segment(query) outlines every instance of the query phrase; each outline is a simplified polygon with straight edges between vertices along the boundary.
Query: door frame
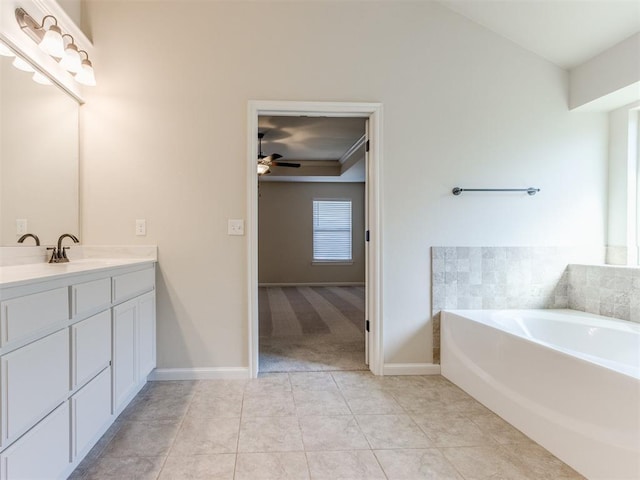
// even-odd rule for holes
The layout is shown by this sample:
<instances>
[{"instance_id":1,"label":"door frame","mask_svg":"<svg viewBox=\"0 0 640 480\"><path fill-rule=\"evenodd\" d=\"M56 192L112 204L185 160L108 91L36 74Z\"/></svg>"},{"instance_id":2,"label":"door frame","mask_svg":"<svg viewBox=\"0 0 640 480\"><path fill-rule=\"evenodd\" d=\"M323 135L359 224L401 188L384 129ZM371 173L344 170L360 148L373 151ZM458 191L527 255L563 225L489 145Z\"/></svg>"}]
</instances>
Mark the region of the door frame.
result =
<instances>
[{"instance_id":1,"label":"door frame","mask_svg":"<svg viewBox=\"0 0 640 480\"><path fill-rule=\"evenodd\" d=\"M248 365L250 377L256 379L258 371L259 348L258 295L258 177L256 172L258 117L266 115L279 116L363 117L369 119L368 137L370 142L367 175L369 214L368 222L370 234L369 249L370 253L367 267L370 272L366 288L370 327L369 336L369 368L374 375L383 375L384 353L382 314L382 189L382 103L326 102L272 101L249 100L248 105L247 128L247 161L246 165L247 197L247 218L246 233L247 237L248 317Z\"/></svg>"}]
</instances>

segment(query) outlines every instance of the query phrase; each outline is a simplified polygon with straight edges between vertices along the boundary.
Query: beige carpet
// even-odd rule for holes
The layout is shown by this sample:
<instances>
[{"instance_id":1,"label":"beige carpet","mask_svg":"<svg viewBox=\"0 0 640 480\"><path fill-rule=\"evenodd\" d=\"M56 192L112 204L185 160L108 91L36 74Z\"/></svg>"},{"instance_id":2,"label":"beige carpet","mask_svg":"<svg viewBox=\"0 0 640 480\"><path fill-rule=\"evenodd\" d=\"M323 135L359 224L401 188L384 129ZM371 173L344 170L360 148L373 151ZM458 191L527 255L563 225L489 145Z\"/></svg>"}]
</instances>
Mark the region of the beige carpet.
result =
<instances>
[{"instance_id":1,"label":"beige carpet","mask_svg":"<svg viewBox=\"0 0 640 480\"><path fill-rule=\"evenodd\" d=\"M364 287L264 287L259 289L259 325L260 343L259 366L260 372L282 372L348 370L367 370L364 360Z\"/></svg>"}]
</instances>

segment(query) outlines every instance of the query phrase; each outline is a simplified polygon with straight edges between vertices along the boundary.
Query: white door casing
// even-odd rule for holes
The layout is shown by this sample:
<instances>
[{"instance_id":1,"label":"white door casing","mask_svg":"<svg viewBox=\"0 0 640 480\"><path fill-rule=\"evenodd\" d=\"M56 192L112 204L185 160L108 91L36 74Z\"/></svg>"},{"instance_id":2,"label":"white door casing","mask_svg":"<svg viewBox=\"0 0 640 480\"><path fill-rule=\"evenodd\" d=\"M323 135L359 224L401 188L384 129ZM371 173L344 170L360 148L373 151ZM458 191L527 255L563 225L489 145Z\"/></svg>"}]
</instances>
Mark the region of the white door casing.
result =
<instances>
[{"instance_id":1,"label":"white door casing","mask_svg":"<svg viewBox=\"0 0 640 480\"><path fill-rule=\"evenodd\" d=\"M258 116L312 116L335 117L360 117L367 118L367 134L369 145L366 173L366 193L367 217L365 222L370 233L366 270L366 309L370 326L366 342L369 369L376 375L382 375L384 362L382 308L382 214L381 210L382 198L382 103L322 102L270 101L257 101L253 100L248 102L247 157L247 220L246 228L247 242L248 353L248 365L251 378L256 378L258 371L259 341L258 302L258 178L256 171Z\"/></svg>"}]
</instances>

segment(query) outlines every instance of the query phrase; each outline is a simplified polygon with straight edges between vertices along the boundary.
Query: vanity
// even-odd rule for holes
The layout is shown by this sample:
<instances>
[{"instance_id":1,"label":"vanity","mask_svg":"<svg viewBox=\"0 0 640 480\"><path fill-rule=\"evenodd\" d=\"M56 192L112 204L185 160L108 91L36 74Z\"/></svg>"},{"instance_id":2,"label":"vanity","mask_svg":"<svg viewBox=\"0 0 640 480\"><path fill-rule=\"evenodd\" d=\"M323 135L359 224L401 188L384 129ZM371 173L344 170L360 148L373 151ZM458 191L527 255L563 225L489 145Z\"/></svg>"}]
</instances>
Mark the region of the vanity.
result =
<instances>
[{"instance_id":1,"label":"vanity","mask_svg":"<svg viewBox=\"0 0 640 480\"><path fill-rule=\"evenodd\" d=\"M155 260L148 258L84 258L61 264L38 263L0 267L0 480L48 478L66 478L145 384L156 363Z\"/></svg>"}]
</instances>

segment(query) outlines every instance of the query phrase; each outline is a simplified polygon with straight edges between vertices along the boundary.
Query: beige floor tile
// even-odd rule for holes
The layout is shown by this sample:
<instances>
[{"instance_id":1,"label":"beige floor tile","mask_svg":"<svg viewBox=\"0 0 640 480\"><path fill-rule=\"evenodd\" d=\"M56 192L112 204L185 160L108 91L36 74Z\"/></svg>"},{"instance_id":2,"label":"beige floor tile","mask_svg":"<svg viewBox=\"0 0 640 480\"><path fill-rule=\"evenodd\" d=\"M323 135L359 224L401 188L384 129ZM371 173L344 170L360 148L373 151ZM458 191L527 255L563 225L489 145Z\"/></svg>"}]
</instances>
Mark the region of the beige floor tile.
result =
<instances>
[{"instance_id":1,"label":"beige floor tile","mask_svg":"<svg viewBox=\"0 0 640 480\"><path fill-rule=\"evenodd\" d=\"M471 446L481 446L496 443L494 439L489 434L482 431L476 424L466 417L460 414L439 414L420 415L413 415L412 418L428 437L433 446L440 447Z\"/></svg>"},{"instance_id":2,"label":"beige floor tile","mask_svg":"<svg viewBox=\"0 0 640 480\"><path fill-rule=\"evenodd\" d=\"M236 457L236 454L213 454L211 455L201 455L179 456L170 455L167 459L157 480L233 480Z\"/></svg>"},{"instance_id":3,"label":"beige floor tile","mask_svg":"<svg viewBox=\"0 0 640 480\"><path fill-rule=\"evenodd\" d=\"M186 415L193 418L230 417L240 417L242 412L243 393L234 391L224 394L217 391L210 392L202 391L197 391L193 397Z\"/></svg>"},{"instance_id":4,"label":"beige floor tile","mask_svg":"<svg viewBox=\"0 0 640 480\"><path fill-rule=\"evenodd\" d=\"M289 379L289 375L286 373L266 373L264 374L260 374L258 378L247 381L245 388L245 393L255 393L253 394L266 393L276 391L291 391L291 383Z\"/></svg>"},{"instance_id":5,"label":"beige floor tile","mask_svg":"<svg viewBox=\"0 0 640 480\"><path fill-rule=\"evenodd\" d=\"M494 440L500 444L527 443L532 442L529 438L510 424L494 413L488 413L490 414L470 415L469 417L483 432L491 436Z\"/></svg>"},{"instance_id":6,"label":"beige floor tile","mask_svg":"<svg viewBox=\"0 0 640 480\"><path fill-rule=\"evenodd\" d=\"M168 395L177 396L188 396L193 395L198 387L198 381L149 381L140 393L140 396L158 396L163 397Z\"/></svg>"},{"instance_id":7,"label":"beige floor tile","mask_svg":"<svg viewBox=\"0 0 640 480\"><path fill-rule=\"evenodd\" d=\"M305 449L306 451L321 450L346 450L369 449L369 445L364 435L360 429L354 417L350 415L341 415L339 416L307 416L299 418Z\"/></svg>"},{"instance_id":8,"label":"beige floor tile","mask_svg":"<svg viewBox=\"0 0 640 480\"><path fill-rule=\"evenodd\" d=\"M309 474L306 456L304 452L276 452L272 453L239 453L237 458L235 480L309 480Z\"/></svg>"},{"instance_id":9,"label":"beige floor tile","mask_svg":"<svg viewBox=\"0 0 640 480\"><path fill-rule=\"evenodd\" d=\"M271 392L251 393L245 393L242 405L242 417L277 416L291 416L296 414L296 408L294 402L292 391L280 391L276 390Z\"/></svg>"},{"instance_id":10,"label":"beige floor tile","mask_svg":"<svg viewBox=\"0 0 640 480\"><path fill-rule=\"evenodd\" d=\"M303 451L302 436L297 416L289 417L261 417L243 418L240 427L240 434L238 446L238 452L272 452Z\"/></svg>"},{"instance_id":11,"label":"beige floor tile","mask_svg":"<svg viewBox=\"0 0 640 480\"><path fill-rule=\"evenodd\" d=\"M289 374L290 380L293 390L313 391L318 390L333 390L337 389L337 385L330 372L291 372Z\"/></svg>"},{"instance_id":12,"label":"beige floor tile","mask_svg":"<svg viewBox=\"0 0 640 480\"><path fill-rule=\"evenodd\" d=\"M400 405L390 393L382 390L372 390L365 388L343 388L342 393L353 414L397 414L406 413Z\"/></svg>"},{"instance_id":13,"label":"beige floor tile","mask_svg":"<svg viewBox=\"0 0 640 480\"><path fill-rule=\"evenodd\" d=\"M110 457L100 457L88 470L83 476L83 480L120 480L125 479L148 480L155 480L159 473L165 460L165 456L150 456L148 457L124 457L120 458Z\"/></svg>"},{"instance_id":14,"label":"beige floor tile","mask_svg":"<svg viewBox=\"0 0 640 480\"><path fill-rule=\"evenodd\" d=\"M530 443L525 443L506 445L502 447L510 461L516 465L519 469L529 477L533 479L548 480L558 480L562 479L581 480L585 478L581 475L538 444L532 442Z\"/></svg>"},{"instance_id":15,"label":"beige floor tile","mask_svg":"<svg viewBox=\"0 0 640 480\"><path fill-rule=\"evenodd\" d=\"M194 391L195 394L202 394L216 396L218 397L228 395L242 394L246 387L248 380L201 380L196 385Z\"/></svg>"},{"instance_id":16,"label":"beige floor tile","mask_svg":"<svg viewBox=\"0 0 640 480\"><path fill-rule=\"evenodd\" d=\"M190 394L163 393L157 390L150 394L136 397L123 413L123 417L130 421L171 420L175 419L178 420L183 417L188 409L193 396Z\"/></svg>"},{"instance_id":17,"label":"beige floor tile","mask_svg":"<svg viewBox=\"0 0 640 480\"><path fill-rule=\"evenodd\" d=\"M510 461L506 454L498 444L493 446L460 447L440 449L446 458L466 480L532 480L528 476L524 474L519 468Z\"/></svg>"},{"instance_id":18,"label":"beige floor tile","mask_svg":"<svg viewBox=\"0 0 640 480\"><path fill-rule=\"evenodd\" d=\"M159 420L155 421L133 422L125 421L121 427L102 453L102 456L113 457L148 456L161 456L167 454L177 434L180 423L174 420Z\"/></svg>"},{"instance_id":19,"label":"beige floor tile","mask_svg":"<svg viewBox=\"0 0 640 480\"><path fill-rule=\"evenodd\" d=\"M297 416L322 415L339 415L352 414L342 395L338 389L332 390L320 390L312 391L298 390L294 392L294 397Z\"/></svg>"},{"instance_id":20,"label":"beige floor tile","mask_svg":"<svg viewBox=\"0 0 640 480\"><path fill-rule=\"evenodd\" d=\"M376 450L375 454L389 480L420 480L424 479L437 480L463 480L463 478L438 449L396 449L392 450Z\"/></svg>"},{"instance_id":21,"label":"beige floor tile","mask_svg":"<svg viewBox=\"0 0 640 480\"><path fill-rule=\"evenodd\" d=\"M402 448L427 448L432 446L431 443L424 433L412 419L409 415L400 414L396 415L357 415L356 417L359 425L373 449Z\"/></svg>"},{"instance_id":22,"label":"beige floor tile","mask_svg":"<svg viewBox=\"0 0 640 480\"><path fill-rule=\"evenodd\" d=\"M220 453L235 453L237 447L240 419L238 418L224 418L220 417L208 418L194 418L186 416L176 437L175 442L171 450L171 454L179 456L200 455L206 455Z\"/></svg>"},{"instance_id":23,"label":"beige floor tile","mask_svg":"<svg viewBox=\"0 0 640 480\"><path fill-rule=\"evenodd\" d=\"M367 388L373 390L379 390L384 388L381 382L381 377L374 376L371 372L357 371L344 371L342 372L333 372L331 373L336 383L340 389L351 388Z\"/></svg>"},{"instance_id":24,"label":"beige floor tile","mask_svg":"<svg viewBox=\"0 0 640 480\"><path fill-rule=\"evenodd\" d=\"M306 452L312 480L348 480L371 479L385 479L385 476L374 455L370 450L357 450L353 451L332 451Z\"/></svg>"}]
</instances>

